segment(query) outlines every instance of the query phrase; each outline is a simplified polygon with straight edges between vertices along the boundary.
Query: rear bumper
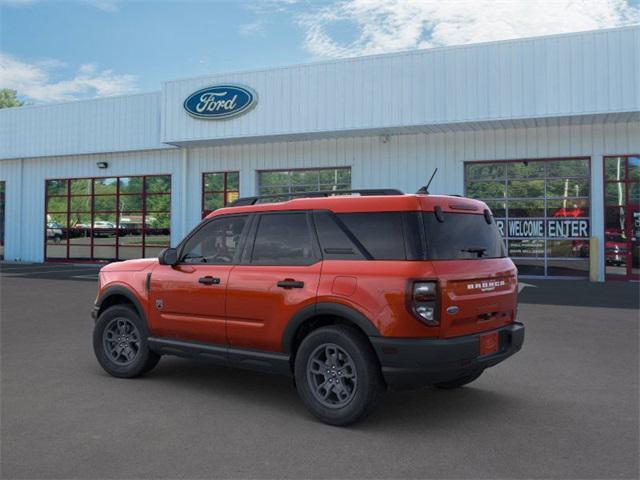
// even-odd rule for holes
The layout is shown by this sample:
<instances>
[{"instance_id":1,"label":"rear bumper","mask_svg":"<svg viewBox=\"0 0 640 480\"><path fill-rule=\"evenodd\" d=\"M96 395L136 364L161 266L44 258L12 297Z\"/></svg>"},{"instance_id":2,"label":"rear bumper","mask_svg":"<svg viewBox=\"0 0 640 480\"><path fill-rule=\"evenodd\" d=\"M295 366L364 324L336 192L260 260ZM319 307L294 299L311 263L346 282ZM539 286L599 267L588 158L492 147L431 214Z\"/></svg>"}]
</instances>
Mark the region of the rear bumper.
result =
<instances>
[{"instance_id":1,"label":"rear bumper","mask_svg":"<svg viewBox=\"0 0 640 480\"><path fill-rule=\"evenodd\" d=\"M500 344L498 353L479 357L479 336L488 332L448 339L418 339L375 337L370 338L380 362L385 380L391 389L406 389L417 388L437 383L450 381L478 369L483 369L496 365L521 349L524 339L524 325L520 323L514 323L492 331L499 332Z\"/></svg>"}]
</instances>

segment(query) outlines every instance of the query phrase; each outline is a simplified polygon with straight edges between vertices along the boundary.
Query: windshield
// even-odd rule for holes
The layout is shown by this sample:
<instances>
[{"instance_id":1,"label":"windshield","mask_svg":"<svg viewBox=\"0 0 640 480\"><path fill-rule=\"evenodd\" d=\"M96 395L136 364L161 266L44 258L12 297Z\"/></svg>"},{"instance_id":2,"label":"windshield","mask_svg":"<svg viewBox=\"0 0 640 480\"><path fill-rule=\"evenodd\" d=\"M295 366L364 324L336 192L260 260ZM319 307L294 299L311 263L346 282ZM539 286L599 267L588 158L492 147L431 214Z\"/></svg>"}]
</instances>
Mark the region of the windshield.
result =
<instances>
[{"instance_id":1,"label":"windshield","mask_svg":"<svg viewBox=\"0 0 640 480\"><path fill-rule=\"evenodd\" d=\"M423 212L425 233L427 244L428 258L432 260L445 260L489 258L498 258L506 256L504 244L496 223L493 219L489 225L486 221L484 215L461 213L442 213L443 222L439 221L433 212Z\"/></svg>"}]
</instances>

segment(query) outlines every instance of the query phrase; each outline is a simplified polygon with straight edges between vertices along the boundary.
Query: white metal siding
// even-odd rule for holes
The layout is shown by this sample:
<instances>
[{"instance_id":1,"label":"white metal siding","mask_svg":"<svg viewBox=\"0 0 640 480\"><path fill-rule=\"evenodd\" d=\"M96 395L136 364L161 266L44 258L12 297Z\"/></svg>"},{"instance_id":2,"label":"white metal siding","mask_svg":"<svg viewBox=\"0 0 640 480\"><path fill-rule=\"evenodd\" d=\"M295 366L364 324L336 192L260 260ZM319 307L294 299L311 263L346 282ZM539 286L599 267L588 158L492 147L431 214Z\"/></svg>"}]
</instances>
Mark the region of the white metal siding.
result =
<instances>
[{"instance_id":1,"label":"white metal siding","mask_svg":"<svg viewBox=\"0 0 640 480\"><path fill-rule=\"evenodd\" d=\"M260 71L224 74L166 82L162 89L163 114L161 136L163 142L180 143L203 140L233 139L416 126L462 124L532 118L549 118L640 111L640 27L628 28L391 54ZM182 103L189 94L205 86L226 82L246 84L258 91L259 100L255 109L245 115L222 121L193 120L183 109Z\"/></svg>"},{"instance_id":2,"label":"white metal siding","mask_svg":"<svg viewBox=\"0 0 640 480\"><path fill-rule=\"evenodd\" d=\"M20 234L20 228L24 218L22 210L21 194L22 184L22 163L18 160L0 162L0 181L5 181L5 236L4 240L5 244L4 255L4 259L20 259L22 244Z\"/></svg>"},{"instance_id":3,"label":"white metal siding","mask_svg":"<svg viewBox=\"0 0 640 480\"><path fill-rule=\"evenodd\" d=\"M602 156L614 154L640 154L640 122L625 123L487 130L390 136L386 144L381 137L359 137L199 148L188 149L185 208L187 215L185 228L190 229L200 221L202 172L240 170L240 196L255 195L258 170L338 166L350 166L352 170L352 188L394 187L407 192L414 192L426 183L434 168L440 169L431 187L432 193L463 194L464 162L469 161L523 159L585 156L591 158L591 222L592 234L600 239L600 272L604 272L603 239L603 213Z\"/></svg>"},{"instance_id":4,"label":"white metal siding","mask_svg":"<svg viewBox=\"0 0 640 480\"><path fill-rule=\"evenodd\" d=\"M43 261L44 249L45 181L49 179L66 178L122 176L151 174L172 174L172 212L180 212L183 193L181 178L180 152L176 150L156 150L130 153L94 155L70 157L52 157L41 159L26 159L19 161L0 161L0 180L6 179L6 196L5 200L7 211L5 260ZM181 215L171 215L171 227L174 232L182 232L184 227L181 223L183 220ZM99 169L95 163L99 161L105 161L109 163L108 169Z\"/></svg>"},{"instance_id":5,"label":"white metal siding","mask_svg":"<svg viewBox=\"0 0 640 480\"><path fill-rule=\"evenodd\" d=\"M240 170L241 196L255 195L258 170L340 166L350 166L352 170L352 186L356 188L393 187L412 193L427 181L435 167L440 168L431 188L432 193L463 193L464 161L585 156L591 157L592 177L592 234L600 238L600 272L605 268L602 249L603 217L602 156L610 154L640 154L640 122L571 125L424 134L392 135L385 144L381 136L343 138L209 147L39 159L25 159L20 167L20 161L0 161L0 180L7 180L6 259L43 261L44 179L54 178L154 174L172 174L172 244L176 244L200 220L201 202L201 173L212 171ZM96 161L108 161L109 170L101 170L96 167Z\"/></svg>"},{"instance_id":6,"label":"white metal siding","mask_svg":"<svg viewBox=\"0 0 640 480\"><path fill-rule=\"evenodd\" d=\"M6 109L0 110L0 159L8 158L65 155L106 152L167 148L160 140L160 92L149 93L84 101Z\"/></svg>"}]
</instances>

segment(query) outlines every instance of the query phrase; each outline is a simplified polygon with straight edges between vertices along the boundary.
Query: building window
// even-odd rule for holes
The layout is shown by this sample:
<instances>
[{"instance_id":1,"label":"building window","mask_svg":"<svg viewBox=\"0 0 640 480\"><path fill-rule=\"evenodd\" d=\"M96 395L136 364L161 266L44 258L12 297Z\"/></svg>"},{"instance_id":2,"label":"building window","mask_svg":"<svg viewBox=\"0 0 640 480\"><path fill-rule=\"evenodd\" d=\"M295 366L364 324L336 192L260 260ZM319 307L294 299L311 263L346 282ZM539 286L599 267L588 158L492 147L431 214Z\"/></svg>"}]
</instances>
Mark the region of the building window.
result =
<instances>
[{"instance_id":1,"label":"building window","mask_svg":"<svg viewBox=\"0 0 640 480\"><path fill-rule=\"evenodd\" d=\"M202 216L203 218L213 211L226 205L236 200L239 196L239 172L234 171L230 172L214 172L202 174Z\"/></svg>"},{"instance_id":2,"label":"building window","mask_svg":"<svg viewBox=\"0 0 640 480\"><path fill-rule=\"evenodd\" d=\"M632 156L613 156L604 158L604 189L605 205L604 218L605 228L604 235L605 271L608 279L640 279L640 155Z\"/></svg>"},{"instance_id":3,"label":"building window","mask_svg":"<svg viewBox=\"0 0 640 480\"><path fill-rule=\"evenodd\" d=\"M305 169L285 170L280 170L260 171L258 174L258 189L259 195L277 195L289 193L298 193L324 191L351 190L351 167L341 167L339 168Z\"/></svg>"},{"instance_id":4,"label":"building window","mask_svg":"<svg viewBox=\"0 0 640 480\"><path fill-rule=\"evenodd\" d=\"M46 180L46 211L45 256L46 260L68 260L108 261L156 256L170 244L171 181L169 174L148 176Z\"/></svg>"},{"instance_id":5,"label":"building window","mask_svg":"<svg viewBox=\"0 0 640 480\"><path fill-rule=\"evenodd\" d=\"M5 229L5 182L0 180L0 260L4 260L4 251Z\"/></svg>"},{"instance_id":6,"label":"building window","mask_svg":"<svg viewBox=\"0 0 640 480\"><path fill-rule=\"evenodd\" d=\"M587 277L589 270L590 205L590 160L586 158L573 159L559 159L493 162L469 162L465 164L465 190L467 196L485 201L492 211L505 240L509 255L518 266L519 274L557 277Z\"/></svg>"}]
</instances>

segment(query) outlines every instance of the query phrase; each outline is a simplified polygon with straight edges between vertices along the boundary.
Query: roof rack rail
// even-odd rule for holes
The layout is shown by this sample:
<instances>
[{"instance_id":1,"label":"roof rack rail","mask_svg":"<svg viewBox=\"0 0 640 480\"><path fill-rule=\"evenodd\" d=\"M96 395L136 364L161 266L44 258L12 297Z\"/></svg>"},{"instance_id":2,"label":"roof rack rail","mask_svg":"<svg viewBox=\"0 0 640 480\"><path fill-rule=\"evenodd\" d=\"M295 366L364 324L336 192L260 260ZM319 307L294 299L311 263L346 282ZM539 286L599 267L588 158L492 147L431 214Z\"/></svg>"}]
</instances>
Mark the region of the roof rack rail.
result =
<instances>
[{"instance_id":1,"label":"roof rack rail","mask_svg":"<svg viewBox=\"0 0 640 480\"><path fill-rule=\"evenodd\" d=\"M287 199L296 198L313 198L334 196L339 195L358 194L361 196L375 196L398 195L404 195L402 191L395 189L362 189L358 190L339 190L293 193L272 194L270 195L246 197L239 198L227 206L229 207L233 207L253 205L264 199L272 199L283 198Z\"/></svg>"}]
</instances>

